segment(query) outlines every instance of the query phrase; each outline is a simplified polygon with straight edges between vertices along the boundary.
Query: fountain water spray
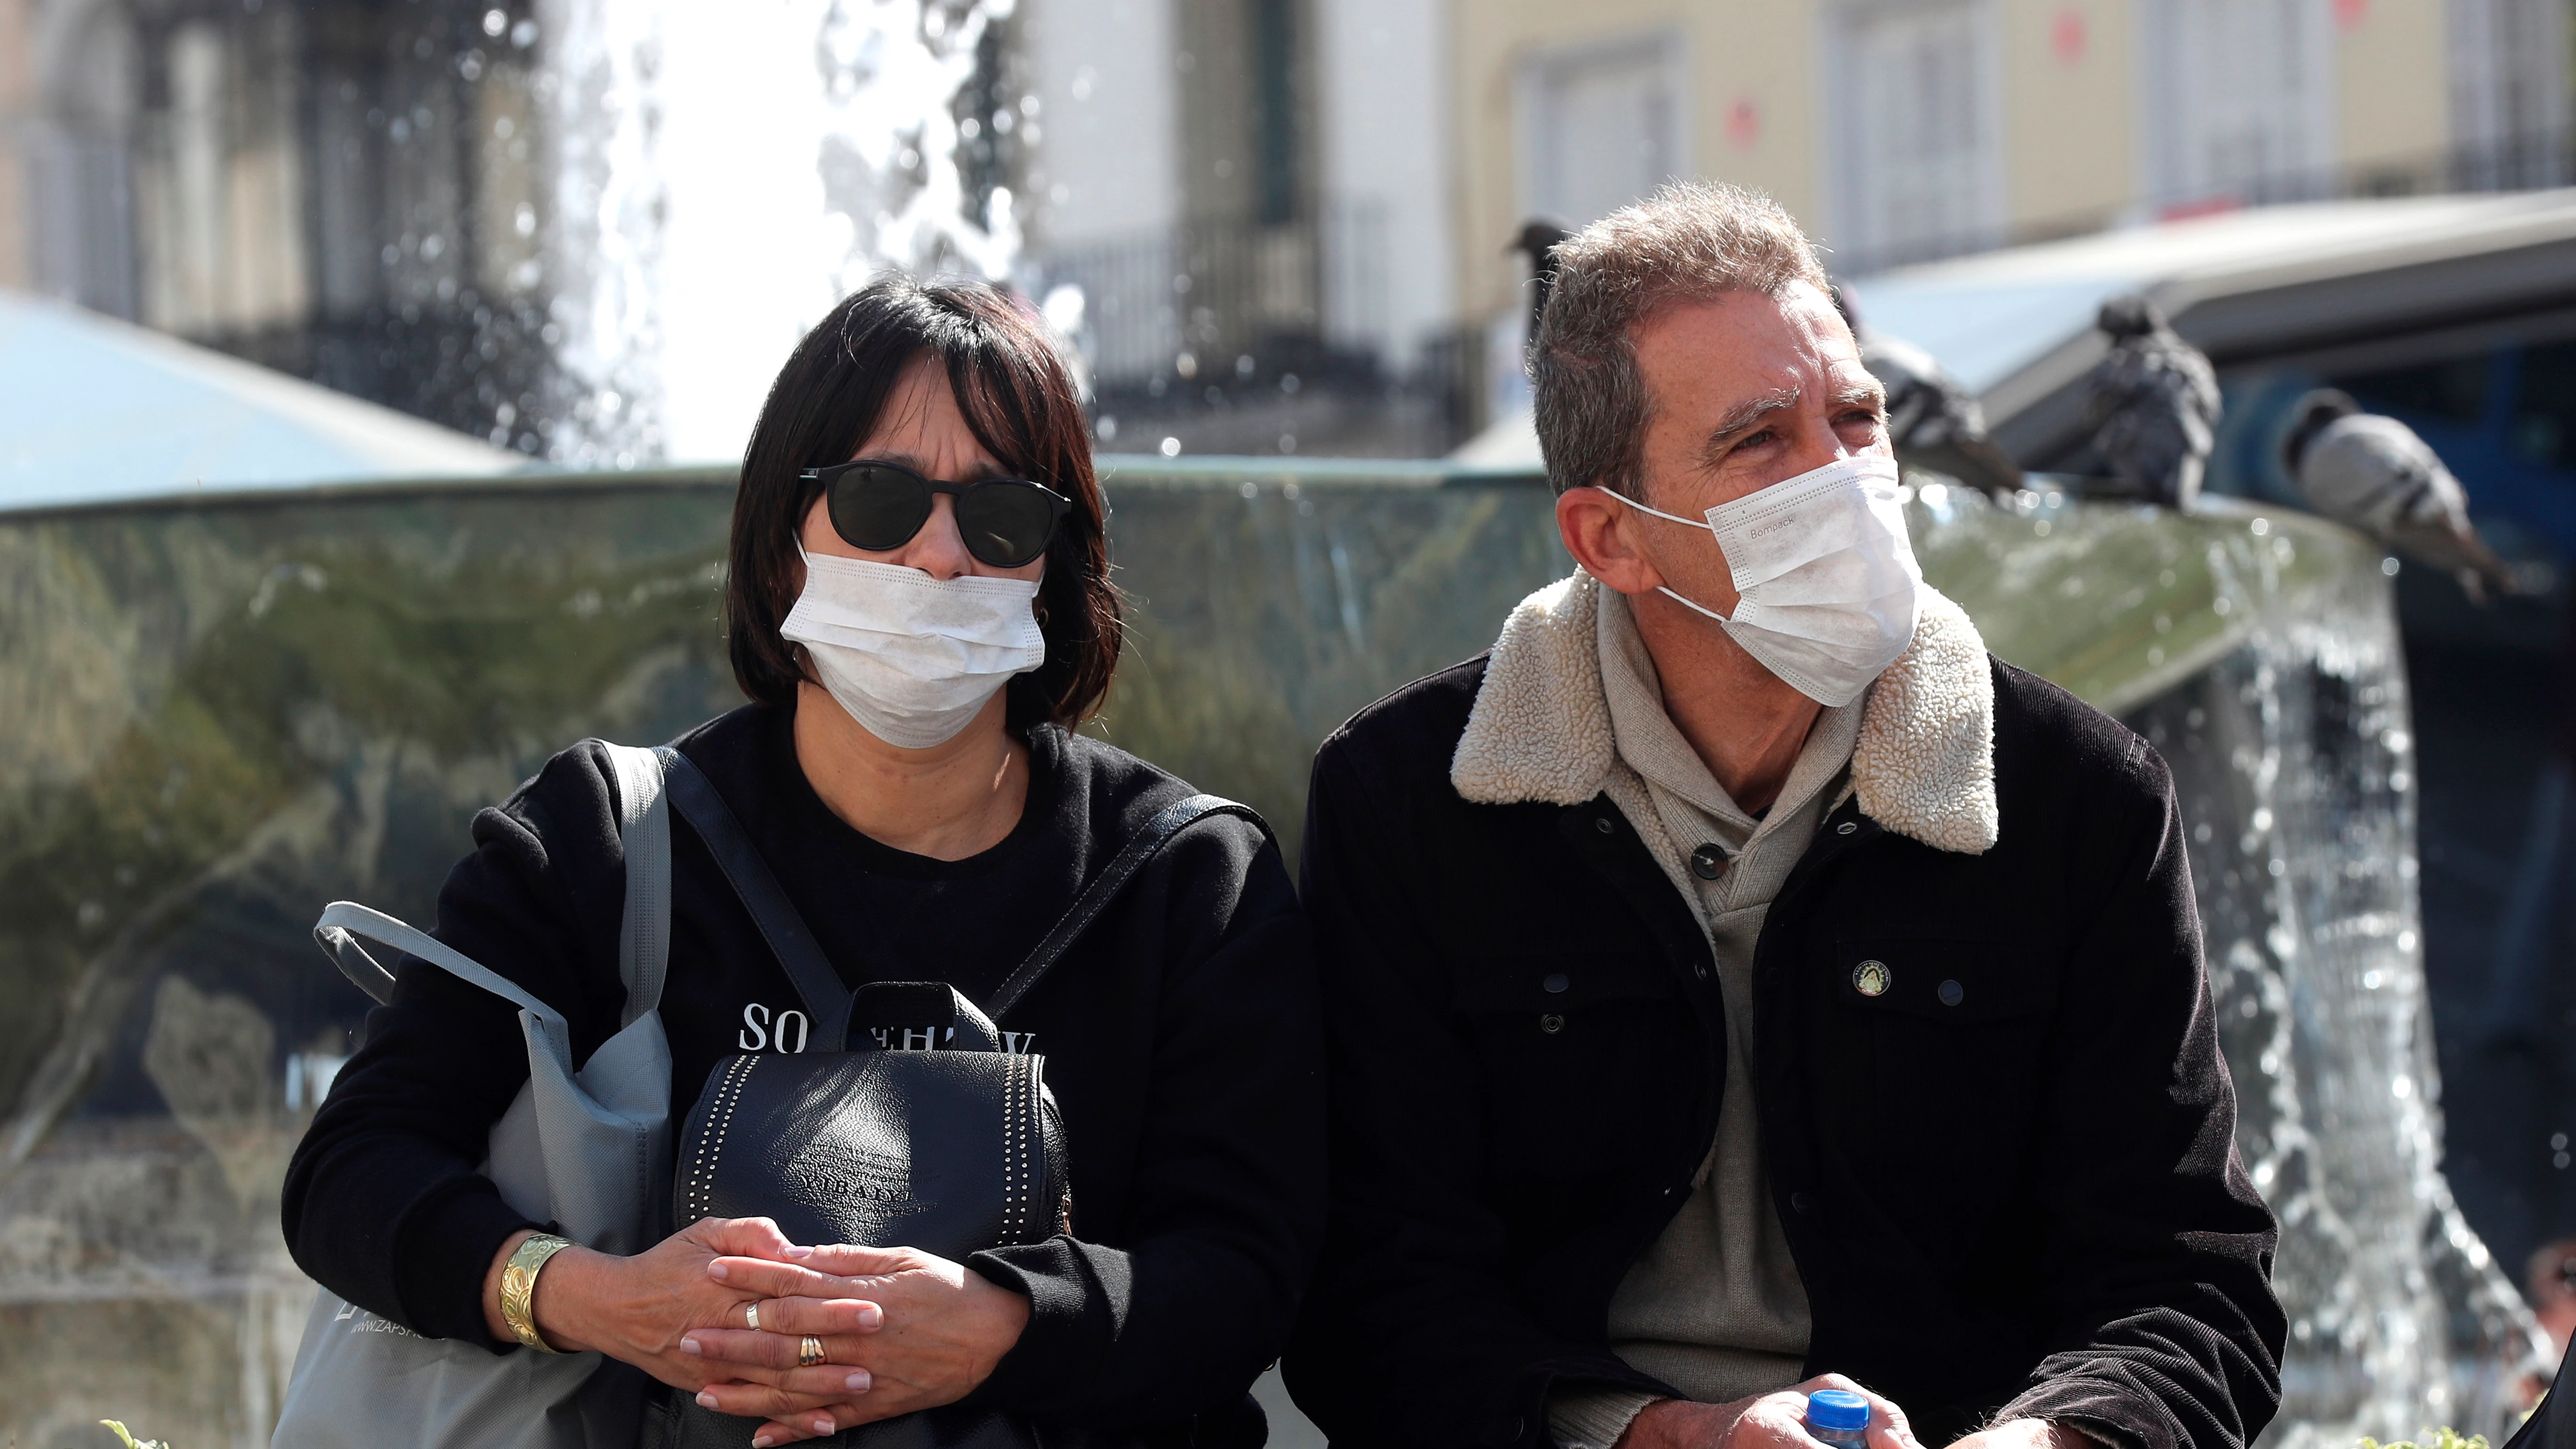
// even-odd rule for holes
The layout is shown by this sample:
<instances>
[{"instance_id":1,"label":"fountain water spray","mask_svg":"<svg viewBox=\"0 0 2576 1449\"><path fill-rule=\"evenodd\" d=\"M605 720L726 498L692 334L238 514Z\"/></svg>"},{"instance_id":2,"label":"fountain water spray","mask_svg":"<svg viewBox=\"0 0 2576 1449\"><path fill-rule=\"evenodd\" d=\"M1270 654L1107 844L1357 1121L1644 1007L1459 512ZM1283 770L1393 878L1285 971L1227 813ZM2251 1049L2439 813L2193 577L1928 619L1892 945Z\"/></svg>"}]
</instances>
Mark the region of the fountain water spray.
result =
<instances>
[{"instance_id":1,"label":"fountain water spray","mask_svg":"<svg viewBox=\"0 0 2576 1449\"><path fill-rule=\"evenodd\" d=\"M551 450L557 462L592 467L738 458L769 382L799 336L841 298L883 267L1006 277L1020 248L1008 192L992 195L988 227L969 217L952 102L975 71L980 40L1013 0L764 0L716 7L682 0L544 0L540 13L549 51L541 93L552 108L554 219L548 254L561 420Z\"/></svg>"},{"instance_id":2,"label":"fountain water spray","mask_svg":"<svg viewBox=\"0 0 2576 1449\"><path fill-rule=\"evenodd\" d=\"M2445 1424L2501 1442L2517 1421L2520 1383L2547 1348L2517 1291L2462 1216L2442 1171L2440 1088L2428 1023L2415 835L2418 788L2402 637L2376 545L2309 518L2211 498L2188 517L2153 508L2073 506L2055 489L1991 509L1980 494L1936 484L1921 492L1911 531L1928 580L1963 603L1998 654L2048 674L2137 729L2169 763L2182 812L2216 1020L2238 1099L2237 1151L2282 1225L2273 1282L2290 1320L2280 1409L2260 1449L2350 1449L2363 1436L2402 1440Z\"/></svg>"}]
</instances>

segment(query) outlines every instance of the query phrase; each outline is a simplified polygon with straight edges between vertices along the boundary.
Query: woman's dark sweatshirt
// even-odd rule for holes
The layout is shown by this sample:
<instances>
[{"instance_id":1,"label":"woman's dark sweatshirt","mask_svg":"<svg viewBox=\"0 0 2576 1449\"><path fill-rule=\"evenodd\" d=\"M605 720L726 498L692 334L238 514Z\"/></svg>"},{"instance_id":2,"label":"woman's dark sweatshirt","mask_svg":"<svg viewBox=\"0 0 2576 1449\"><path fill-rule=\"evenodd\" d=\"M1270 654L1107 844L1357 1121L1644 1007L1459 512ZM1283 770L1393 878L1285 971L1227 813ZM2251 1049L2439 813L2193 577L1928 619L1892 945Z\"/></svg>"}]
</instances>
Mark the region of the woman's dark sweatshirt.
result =
<instances>
[{"instance_id":1,"label":"woman's dark sweatshirt","mask_svg":"<svg viewBox=\"0 0 2576 1449\"><path fill-rule=\"evenodd\" d=\"M1017 1049L1043 1054L1072 1148L1073 1232L976 1255L968 1266L1032 1299L1032 1320L977 1400L1048 1420L1143 1427L1229 1407L1281 1348L1318 1249L1324 1216L1320 1020L1307 934L1277 848L1249 820L1219 815L1193 825L1163 849L1003 1022ZM944 980L980 1001L1033 949L1087 881L1152 813L1190 788L1118 749L1048 726L1028 731L1030 786L1022 821L1002 843L953 863L896 851L846 826L814 794L794 754L791 710L750 705L698 728L676 744L718 787L845 982ZM489 1131L527 1080L525 1045L508 1002L407 958L391 1004L378 1009L295 1155L284 1190L284 1232L297 1263L335 1294L420 1333L492 1346L480 1307L485 1271L504 1239L529 1223L478 1172ZM615 1032L623 999L617 952L625 876L608 760L588 742L556 756L506 803L474 819L474 846L441 890L435 935L564 1012L578 1064ZM697 836L674 811L672 940L661 1014L672 1050L674 1124L687 1114L712 1066L736 1053L803 1050L808 1028L797 994Z\"/></svg>"}]
</instances>

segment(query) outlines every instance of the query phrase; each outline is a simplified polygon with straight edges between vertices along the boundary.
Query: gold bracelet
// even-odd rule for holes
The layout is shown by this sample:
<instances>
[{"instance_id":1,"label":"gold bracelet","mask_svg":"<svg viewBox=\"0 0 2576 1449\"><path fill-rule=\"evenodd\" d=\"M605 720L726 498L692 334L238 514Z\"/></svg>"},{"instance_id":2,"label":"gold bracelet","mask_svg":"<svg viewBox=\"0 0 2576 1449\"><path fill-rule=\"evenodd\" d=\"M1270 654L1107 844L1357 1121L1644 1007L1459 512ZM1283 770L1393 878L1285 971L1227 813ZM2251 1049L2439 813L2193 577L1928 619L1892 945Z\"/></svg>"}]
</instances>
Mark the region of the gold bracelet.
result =
<instances>
[{"instance_id":1,"label":"gold bracelet","mask_svg":"<svg viewBox=\"0 0 2576 1449\"><path fill-rule=\"evenodd\" d=\"M542 1266L557 1252L572 1245L566 1238L540 1232L531 1235L515 1250L503 1268L500 1287L502 1318L520 1344L547 1353L561 1353L545 1341L534 1323L533 1295Z\"/></svg>"}]
</instances>

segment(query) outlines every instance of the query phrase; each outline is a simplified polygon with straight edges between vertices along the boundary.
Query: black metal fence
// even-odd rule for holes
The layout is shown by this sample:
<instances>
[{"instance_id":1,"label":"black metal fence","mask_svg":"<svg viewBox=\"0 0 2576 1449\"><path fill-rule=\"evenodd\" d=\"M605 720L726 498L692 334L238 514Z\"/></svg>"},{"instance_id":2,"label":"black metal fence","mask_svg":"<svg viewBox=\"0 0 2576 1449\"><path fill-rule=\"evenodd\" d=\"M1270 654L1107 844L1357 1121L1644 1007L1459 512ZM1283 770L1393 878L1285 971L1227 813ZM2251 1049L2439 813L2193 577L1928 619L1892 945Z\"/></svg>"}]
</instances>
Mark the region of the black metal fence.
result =
<instances>
[{"instance_id":1,"label":"black metal fence","mask_svg":"<svg viewBox=\"0 0 2576 1449\"><path fill-rule=\"evenodd\" d=\"M1398 336L1389 320L1386 224L1381 206L1348 201L1281 225L1240 218L1198 218L1125 237L1032 249L1030 264L1038 297L1071 285L1085 301L1076 339L1093 372L1096 413L1106 445L1152 451L1166 438L1191 452L1438 454L1481 425L1481 333L1451 328L1421 336Z\"/></svg>"},{"instance_id":2,"label":"black metal fence","mask_svg":"<svg viewBox=\"0 0 2576 1449\"><path fill-rule=\"evenodd\" d=\"M1086 303L1081 340L1097 377L1114 386L1167 372L1185 381L1235 365L1237 358L1266 351L1330 349L1382 355L1393 340L1383 336L1386 267L1383 213L1376 205L1356 203L1325 208L1316 216L1275 225L1237 218L1199 218L1131 236L1039 250L1033 258L1042 293L1067 284L1081 288Z\"/></svg>"}]
</instances>

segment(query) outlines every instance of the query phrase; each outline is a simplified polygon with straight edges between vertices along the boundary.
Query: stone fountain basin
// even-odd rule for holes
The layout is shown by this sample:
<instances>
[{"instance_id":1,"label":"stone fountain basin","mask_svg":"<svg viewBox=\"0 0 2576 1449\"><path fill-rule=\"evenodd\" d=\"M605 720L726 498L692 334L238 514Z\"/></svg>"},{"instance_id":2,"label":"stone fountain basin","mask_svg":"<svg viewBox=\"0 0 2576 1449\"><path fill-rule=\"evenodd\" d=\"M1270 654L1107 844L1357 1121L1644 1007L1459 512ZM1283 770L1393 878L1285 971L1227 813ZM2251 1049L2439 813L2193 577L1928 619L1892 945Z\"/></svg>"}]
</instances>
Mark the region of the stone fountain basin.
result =
<instances>
[{"instance_id":1,"label":"stone fountain basin","mask_svg":"<svg viewBox=\"0 0 2576 1449\"><path fill-rule=\"evenodd\" d=\"M265 1443L310 1288L285 1258L276 1223L279 1172L366 1006L310 946L306 927L324 901L349 896L423 922L472 816L578 737L653 743L736 704L717 621L731 473L687 470L355 487L0 516L0 983L15 1004L0 1032L0 1416L23 1443L71 1442L111 1416L201 1445ZM2295 1323L2278 1444L2403 1438L2433 1421L2498 1432L2506 1367L2526 1351L2527 1315L2458 1215L2438 1171L2440 1131L2416 910L2412 742L2388 578L2378 548L2307 515L2213 503L2191 517L2044 488L2002 505L1922 477L1910 513L1927 579L1967 607L1995 652L2133 724L2171 761L2189 820L2216 1006L2242 1101L2242 1156L2287 1223L2279 1279ZM1293 855L1313 745L1369 699L1486 647L1512 603L1566 569L1543 485L1410 463L1104 459L1133 641L1098 733L1266 814Z\"/></svg>"}]
</instances>

